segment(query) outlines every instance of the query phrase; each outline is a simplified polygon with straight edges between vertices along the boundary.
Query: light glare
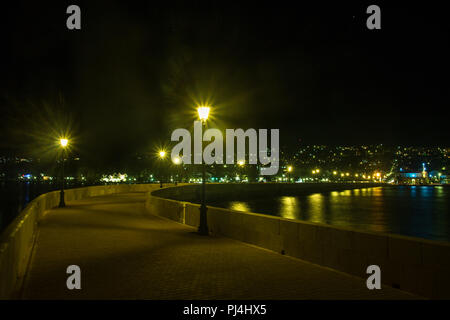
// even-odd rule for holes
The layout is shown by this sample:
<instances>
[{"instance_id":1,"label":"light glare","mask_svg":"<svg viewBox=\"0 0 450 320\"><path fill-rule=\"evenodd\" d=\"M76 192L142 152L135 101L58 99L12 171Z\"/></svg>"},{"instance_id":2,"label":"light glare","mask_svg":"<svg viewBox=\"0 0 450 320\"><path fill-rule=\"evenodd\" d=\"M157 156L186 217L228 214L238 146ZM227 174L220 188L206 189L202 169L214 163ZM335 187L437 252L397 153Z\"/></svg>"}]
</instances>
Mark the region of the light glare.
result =
<instances>
[{"instance_id":1,"label":"light glare","mask_svg":"<svg viewBox=\"0 0 450 320\"><path fill-rule=\"evenodd\" d=\"M208 118L210 110L210 107L206 106L201 106L197 108L197 110L198 114L201 121L206 121Z\"/></svg>"}]
</instances>

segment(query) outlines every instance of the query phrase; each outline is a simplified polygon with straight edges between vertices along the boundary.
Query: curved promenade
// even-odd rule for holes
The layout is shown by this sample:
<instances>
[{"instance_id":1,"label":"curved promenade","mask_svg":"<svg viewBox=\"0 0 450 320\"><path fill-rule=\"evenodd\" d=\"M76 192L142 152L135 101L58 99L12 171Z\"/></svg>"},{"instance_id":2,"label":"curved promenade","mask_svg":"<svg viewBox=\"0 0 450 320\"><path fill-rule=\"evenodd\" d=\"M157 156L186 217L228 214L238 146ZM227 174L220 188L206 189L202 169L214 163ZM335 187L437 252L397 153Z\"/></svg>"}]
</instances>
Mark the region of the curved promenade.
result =
<instances>
[{"instance_id":1,"label":"curved promenade","mask_svg":"<svg viewBox=\"0 0 450 320\"><path fill-rule=\"evenodd\" d=\"M210 208L209 213L213 234L209 237L199 236L187 220L176 222L161 216L180 217L179 211L174 211L174 207L197 211L198 205L190 204L151 196L149 190L159 190L159 185L117 185L66 190L67 208L56 208L59 193L54 192L40 196L31 203L2 236L0 256L1 298L50 299L412 299L419 297L385 285L381 290L368 290L364 279L223 236L214 228L214 209ZM81 269L81 290L69 290L66 286L67 275L66 270L69 265L78 265Z\"/></svg>"}]
</instances>

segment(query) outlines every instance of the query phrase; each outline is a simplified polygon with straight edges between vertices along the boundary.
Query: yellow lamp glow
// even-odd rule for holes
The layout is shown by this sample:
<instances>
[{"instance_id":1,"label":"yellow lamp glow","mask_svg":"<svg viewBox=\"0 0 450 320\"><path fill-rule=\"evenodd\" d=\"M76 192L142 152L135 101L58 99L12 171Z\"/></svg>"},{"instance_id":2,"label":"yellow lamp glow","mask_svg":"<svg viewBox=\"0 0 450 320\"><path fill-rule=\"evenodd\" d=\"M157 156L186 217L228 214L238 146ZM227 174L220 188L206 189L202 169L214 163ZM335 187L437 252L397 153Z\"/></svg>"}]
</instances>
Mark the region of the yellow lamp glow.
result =
<instances>
[{"instance_id":1,"label":"yellow lamp glow","mask_svg":"<svg viewBox=\"0 0 450 320\"><path fill-rule=\"evenodd\" d=\"M245 161L243 160L239 160L238 163L238 165L243 166L245 163Z\"/></svg>"},{"instance_id":2,"label":"yellow lamp glow","mask_svg":"<svg viewBox=\"0 0 450 320\"><path fill-rule=\"evenodd\" d=\"M68 139L64 138L61 138L60 141L61 146L64 148L68 145Z\"/></svg>"},{"instance_id":3,"label":"yellow lamp glow","mask_svg":"<svg viewBox=\"0 0 450 320\"><path fill-rule=\"evenodd\" d=\"M164 151L160 151L159 154L160 158L164 158L166 154L166 152Z\"/></svg>"},{"instance_id":4,"label":"yellow lamp glow","mask_svg":"<svg viewBox=\"0 0 450 320\"><path fill-rule=\"evenodd\" d=\"M173 159L173 163L177 165L181 163L181 161L180 157L174 157Z\"/></svg>"},{"instance_id":5,"label":"yellow lamp glow","mask_svg":"<svg viewBox=\"0 0 450 320\"><path fill-rule=\"evenodd\" d=\"M287 167L288 172L291 172L293 168L291 167L293 166L288 166L288 169Z\"/></svg>"},{"instance_id":6,"label":"yellow lamp glow","mask_svg":"<svg viewBox=\"0 0 450 320\"><path fill-rule=\"evenodd\" d=\"M197 108L197 110L200 120L204 122L205 121L207 120L209 115L210 109L210 107L206 106L201 106Z\"/></svg>"}]
</instances>

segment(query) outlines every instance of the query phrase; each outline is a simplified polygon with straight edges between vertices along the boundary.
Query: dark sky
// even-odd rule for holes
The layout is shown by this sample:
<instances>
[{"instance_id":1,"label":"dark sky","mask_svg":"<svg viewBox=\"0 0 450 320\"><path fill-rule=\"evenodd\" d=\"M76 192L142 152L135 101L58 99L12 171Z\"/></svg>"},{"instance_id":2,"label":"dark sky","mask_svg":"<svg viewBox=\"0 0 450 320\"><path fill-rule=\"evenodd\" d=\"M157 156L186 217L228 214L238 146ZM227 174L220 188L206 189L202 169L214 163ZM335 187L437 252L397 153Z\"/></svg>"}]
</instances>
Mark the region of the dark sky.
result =
<instances>
[{"instance_id":1,"label":"dark sky","mask_svg":"<svg viewBox=\"0 0 450 320\"><path fill-rule=\"evenodd\" d=\"M314 143L347 145L372 143L449 146L448 119L445 115L449 99L449 38L448 13L437 4L423 3L419 6L405 2L393 8L382 3L332 4L320 3L313 7L294 1L219 1L149 2L18 1L14 4L2 5L0 109L2 114L1 148L32 149L33 137L50 135L61 127L69 128L76 139L78 153L97 161L115 161L135 152L149 151L157 145L168 143L173 128L193 126L193 112L196 102L209 101L213 106L213 126L221 128L280 128L280 144L291 146ZM71 4L79 4L82 14L82 29L74 32L66 28L66 7ZM366 29L366 9L369 4L381 6L382 30Z\"/></svg>"}]
</instances>

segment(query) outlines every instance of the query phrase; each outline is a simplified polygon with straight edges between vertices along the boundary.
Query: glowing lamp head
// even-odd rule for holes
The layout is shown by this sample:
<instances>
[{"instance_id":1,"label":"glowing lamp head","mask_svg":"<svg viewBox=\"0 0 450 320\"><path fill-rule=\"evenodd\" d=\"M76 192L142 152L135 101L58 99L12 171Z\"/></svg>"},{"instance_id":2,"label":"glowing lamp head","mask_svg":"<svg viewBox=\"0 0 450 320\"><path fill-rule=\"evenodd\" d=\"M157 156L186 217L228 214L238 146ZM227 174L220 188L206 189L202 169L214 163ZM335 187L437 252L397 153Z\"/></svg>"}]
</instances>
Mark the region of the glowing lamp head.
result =
<instances>
[{"instance_id":1,"label":"glowing lamp head","mask_svg":"<svg viewBox=\"0 0 450 320\"><path fill-rule=\"evenodd\" d=\"M177 165L181 163L181 161L180 157L174 157L172 161L173 161L173 163Z\"/></svg>"},{"instance_id":2,"label":"glowing lamp head","mask_svg":"<svg viewBox=\"0 0 450 320\"><path fill-rule=\"evenodd\" d=\"M208 118L210 110L210 107L205 106L201 106L197 108L197 110L198 114L201 121L205 122Z\"/></svg>"},{"instance_id":3,"label":"glowing lamp head","mask_svg":"<svg viewBox=\"0 0 450 320\"><path fill-rule=\"evenodd\" d=\"M287 170L288 172L292 172L293 169L292 166L288 166Z\"/></svg>"},{"instance_id":4,"label":"glowing lamp head","mask_svg":"<svg viewBox=\"0 0 450 320\"><path fill-rule=\"evenodd\" d=\"M245 163L245 161L243 160L239 160L238 163L239 166L243 166Z\"/></svg>"},{"instance_id":5,"label":"glowing lamp head","mask_svg":"<svg viewBox=\"0 0 450 320\"><path fill-rule=\"evenodd\" d=\"M60 144L64 149L68 144L68 139L64 138L61 138L60 140Z\"/></svg>"},{"instance_id":6,"label":"glowing lamp head","mask_svg":"<svg viewBox=\"0 0 450 320\"><path fill-rule=\"evenodd\" d=\"M164 158L166 154L166 152L164 151L160 151L159 154L160 158Z\"/></svg>"}]
</instances>

